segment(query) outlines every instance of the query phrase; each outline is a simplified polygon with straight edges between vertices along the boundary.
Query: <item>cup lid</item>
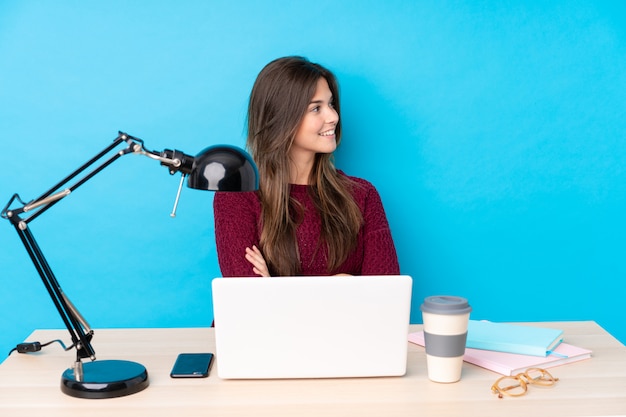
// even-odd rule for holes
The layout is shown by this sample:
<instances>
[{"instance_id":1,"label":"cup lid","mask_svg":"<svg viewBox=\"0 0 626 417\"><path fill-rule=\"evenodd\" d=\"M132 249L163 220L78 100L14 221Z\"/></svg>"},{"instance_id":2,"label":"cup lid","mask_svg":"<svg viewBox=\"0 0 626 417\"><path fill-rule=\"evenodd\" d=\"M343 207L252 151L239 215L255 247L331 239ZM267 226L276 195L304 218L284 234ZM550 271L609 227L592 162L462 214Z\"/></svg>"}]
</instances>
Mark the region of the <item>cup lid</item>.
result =
<instances>
[{"instance_id":1,"label":"cup lid","mask_svg":"<svg viewBox=\"0 0 626 417\"><path fill-rule=\"evenodd\" d=\"M421 307L421 311L429 313L448 315L453 315L469 313L472 309L468 302L468 300L462 297L441 295L439 296L434 296L426 297Z\"/></svg>"}]
</instances>

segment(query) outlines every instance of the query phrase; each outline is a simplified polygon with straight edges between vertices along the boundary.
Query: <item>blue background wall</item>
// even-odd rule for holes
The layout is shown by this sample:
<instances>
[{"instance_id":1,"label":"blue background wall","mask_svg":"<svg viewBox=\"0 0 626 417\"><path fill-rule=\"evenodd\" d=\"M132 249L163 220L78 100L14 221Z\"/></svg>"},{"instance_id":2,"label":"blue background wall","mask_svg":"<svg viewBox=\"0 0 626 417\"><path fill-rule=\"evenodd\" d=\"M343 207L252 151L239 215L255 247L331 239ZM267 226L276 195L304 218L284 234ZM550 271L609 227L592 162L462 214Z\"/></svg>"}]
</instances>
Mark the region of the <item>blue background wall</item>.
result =
<instances>
[{"instance_id":1,"label":"blue background wall","mask_svg":"<svg viewBox=\"0 0 626 417\"><path fill-rule=\"evenodd\" d=\"M300 53L335 70L342 86L344 142L337 154L337 165L348 173L370 179L381 192L397 246L402 272L415 277L412 322L420 323L419 305L424 296L445 293L467 296L474 308L473 318L500 321L559 320L596 320L624 343L626 327L609 306L620 308L625 296L626 161L626 9L623 2L573 1L319 1L315 2L281 1L51 1L3 0L0 4L0 137L3 153L0 180L1 206L17 191L26 200L33 199L111 142L120 129L145 140L149 149L175 148L194 154L212 143L244 144L244 121L248 94L259 69L276 57ZM211 323L210 280L219 275L213 238L212 194L185 189L176 219L169 218L179 178L147 158L131 155L123 158L30 225L65 290L94 327L205 326ZM0 355L37 328L63 326L13 228L4 220L0 228Z\"/></svg>"}]
</instances>

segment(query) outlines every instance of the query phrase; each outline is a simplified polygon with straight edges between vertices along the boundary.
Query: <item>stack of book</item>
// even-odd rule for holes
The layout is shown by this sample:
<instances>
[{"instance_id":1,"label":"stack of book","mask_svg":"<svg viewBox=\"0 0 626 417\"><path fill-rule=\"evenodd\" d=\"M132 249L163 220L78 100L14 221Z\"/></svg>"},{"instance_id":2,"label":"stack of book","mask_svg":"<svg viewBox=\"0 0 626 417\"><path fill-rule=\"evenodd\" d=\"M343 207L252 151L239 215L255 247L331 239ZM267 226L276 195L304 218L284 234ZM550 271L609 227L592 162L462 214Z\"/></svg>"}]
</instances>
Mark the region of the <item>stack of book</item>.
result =
<instances>
[{"instance_id":1,"label":"stack of book","mask_svg":"<svg viewBox=\"0 0 626 417\"><path fill-rule=\"evenodd\" d=\"M483 321L469 320L468 333L464 361L506 375L515 375L531 367L548 368L590 358L592 351L562 342L563 330L531 326ZM409 333L409 342L424 346L424 332Z\"/></svg>"}]
</instances>

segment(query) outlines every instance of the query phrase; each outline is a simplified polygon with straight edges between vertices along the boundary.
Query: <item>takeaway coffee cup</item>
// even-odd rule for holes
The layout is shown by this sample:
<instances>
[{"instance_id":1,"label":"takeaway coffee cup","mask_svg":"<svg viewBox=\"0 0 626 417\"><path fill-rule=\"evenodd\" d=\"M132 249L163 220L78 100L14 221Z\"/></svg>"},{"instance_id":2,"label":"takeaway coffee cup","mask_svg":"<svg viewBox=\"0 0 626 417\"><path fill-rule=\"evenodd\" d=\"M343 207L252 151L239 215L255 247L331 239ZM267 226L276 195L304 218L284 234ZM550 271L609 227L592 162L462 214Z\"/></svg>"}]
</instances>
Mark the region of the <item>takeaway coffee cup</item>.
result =
<instances>
[{"instance_id":1,"label":"takeaway coffee cup","mask_svg":"<svg viewBox=\"0 0 626 417\"><path fill-rule=\"evenodd\" d=\"M421 306L424 328L425 345L427 364L427 370L429 379L435 382L446 383L452 383L460 380L467 336L468 321L471 308L466 298L451 296L432 296L426 298Z\"/></svg>"}]
</instances>

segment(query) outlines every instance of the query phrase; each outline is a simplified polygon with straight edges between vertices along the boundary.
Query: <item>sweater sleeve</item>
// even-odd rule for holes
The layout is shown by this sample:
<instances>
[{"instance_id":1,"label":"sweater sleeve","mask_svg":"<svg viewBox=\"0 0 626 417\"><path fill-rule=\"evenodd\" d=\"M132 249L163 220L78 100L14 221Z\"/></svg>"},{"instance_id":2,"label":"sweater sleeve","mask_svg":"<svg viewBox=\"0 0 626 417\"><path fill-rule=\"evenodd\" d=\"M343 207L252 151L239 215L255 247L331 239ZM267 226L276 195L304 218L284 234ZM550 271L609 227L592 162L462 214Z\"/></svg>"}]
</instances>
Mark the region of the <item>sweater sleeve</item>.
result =
<instances>
[{"instance_id":1,"label":"sweater sleeve","mask_svg":"<svg viewBox=\"0 0 626 417\"><path fill-rule=\"evenodd\" d=\"M260 210L258 199L255 192L216 192L214 198L213 206L214 212L216 247L221 272L223 277L256 276L253 271L252 266L245 258L245 248L254 245L259 245L258 222L258 214Z\"/></svg>"},{"instance_id":2,"label":"sweater sleeve","mask_svg":"<svg viewBox=\"0 0 626 417\"><path fill-rule=\"evenodd\" d=\"M396 275L400 274L399 264L396 251L388 221L386 216L380 196L376 189L371 184L365 200L364 214L364 254L361 273L364 275Z\"/></svg>"}]
</instances>

